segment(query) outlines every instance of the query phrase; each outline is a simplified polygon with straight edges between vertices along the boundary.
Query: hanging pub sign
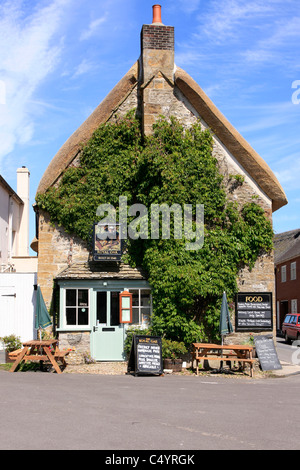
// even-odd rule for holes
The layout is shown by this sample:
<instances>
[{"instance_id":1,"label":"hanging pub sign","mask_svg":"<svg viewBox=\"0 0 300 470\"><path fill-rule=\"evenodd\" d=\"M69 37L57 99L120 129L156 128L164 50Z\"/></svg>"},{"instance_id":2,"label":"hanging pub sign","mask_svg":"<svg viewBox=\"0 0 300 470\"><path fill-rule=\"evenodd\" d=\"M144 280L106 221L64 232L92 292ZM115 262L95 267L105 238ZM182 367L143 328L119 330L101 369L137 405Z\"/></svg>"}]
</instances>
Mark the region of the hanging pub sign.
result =
<instances>
[{"instance_id":1,"label":"hanging pub sign","mask_svg":"<svg viewBox=\"0 0 300 470\"><path fill-rule=\"evenodd\" d=\"M266 331L272 331L273 327L273 313L272 294L271 292L267 293L240 293L236 294L236 316L235 327L236 331L253 331L257 330Z\"/></svg>"},{"instance_id":2,"label":"hanging pub sign","mask_svg":"<svg viewBox=\"0 0 300 470\"><path fill-rule=\"evenodd\" d=\"M132 323L132 294L127 291L126 291L119 293L120 299L120 303L119 301L120 307L120 322L121 324L128 323Z\"/></svg>"},{"instance_id":3,"label":"hanging pub sign","mask_svg":"<svg viewBox=\"0 0 300 470\"><path fill-rule=\"evenodd\" d=\"M94 224L93 243L93 261L120 261L122 253L122 241L120 238L120 224Z\"/></svg>"}]
</instances>

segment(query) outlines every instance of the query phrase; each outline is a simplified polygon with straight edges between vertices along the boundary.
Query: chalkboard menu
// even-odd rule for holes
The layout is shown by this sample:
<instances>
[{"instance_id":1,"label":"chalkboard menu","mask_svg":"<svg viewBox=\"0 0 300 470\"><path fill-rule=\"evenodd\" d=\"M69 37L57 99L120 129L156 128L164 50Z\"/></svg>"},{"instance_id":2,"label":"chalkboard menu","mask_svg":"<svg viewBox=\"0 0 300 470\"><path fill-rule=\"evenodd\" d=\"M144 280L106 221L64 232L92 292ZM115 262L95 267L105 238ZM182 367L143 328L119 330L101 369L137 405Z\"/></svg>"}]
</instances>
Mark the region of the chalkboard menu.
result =
<instances>
[{"instance_id":1,"label":"chalkboard menu","mask_svg":"<svg viewBox=\"0 0 300 470\"><path fill-rule=\"evenodd\" d=\"M273 314L272 293L238 293L236 296L236 316L235 327L236 331L253 331L257 330L266 331L272 331L273 327Z\"/></svg>"},{"instance_id":2,"label":"chalkboard menu","mask_svg":"<svg viewBox=\"0 0 300 470\"><path fill-rule=\"evenodd\" d=\"M128 364L128 372L137 375L143 374L146 375L160 375L163 373L162 352L162 344L161 337L147 336L134 335L133 337L131 350L129 359Z\"/></svg>"},{"instance_id":3,"label":"chalkboard menu","mask_svg":"<svg viewBox=\"0 0 300 470\"><path fill-rule=\"evenodd\" d=\"M275 347L274 342L272 336L255 336L254 339L257 355L259 359L261 367L263 371L274 370L282 369Z\"/></svg>"}]
</instances>

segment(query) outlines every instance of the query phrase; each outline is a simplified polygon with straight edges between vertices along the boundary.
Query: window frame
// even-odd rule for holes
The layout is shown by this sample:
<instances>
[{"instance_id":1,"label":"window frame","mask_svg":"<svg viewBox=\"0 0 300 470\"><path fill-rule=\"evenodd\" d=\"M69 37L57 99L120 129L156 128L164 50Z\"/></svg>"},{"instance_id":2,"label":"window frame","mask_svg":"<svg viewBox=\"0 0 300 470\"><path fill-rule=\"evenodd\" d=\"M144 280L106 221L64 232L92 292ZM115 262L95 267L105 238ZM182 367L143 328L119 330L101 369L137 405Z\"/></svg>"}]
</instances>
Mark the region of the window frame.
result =
<instances>
[{"instance_id":1,"label":"window frame","mask_svg":"<svg viewBox=\"0 0 300 470\"><path fill-rule=\"evenodd\" d=\"M64 292L64 304L63 309L64 313L64 317L63 324L64 322L64 327L68 329L76 329L76 330L88 328L90 327L90 307L91 309L90 300L90 289L86 287L73 287L69 286L71 287L65 287ZM88 303L89 304L85 307L88 309L88 322L85 324L79 324L78 321L78 309L84 306L80 306L78 302L78 291L81 290L87 291ZM67 309L72 309L70 308L75 308L76 310L76 323L74 324L68 324L67 321ZM67 305L67 291L71 291L69 290L75 290L76 292L76 305Z\"/></svg>"},{"instance_id":2,"label":"window frame","mask_svg":"<svg viewBox=\"0 0 300 470\"><path fill-rule=\"evenodd\" d=\"M297 278L297 263L295 262L291 262L290 269L290 279L292 280L296 280Z\"/></svg>"},{"instance_id":3,"label":"window frame","mask_svg":"<svg viewBox=\"0 0 300 470\"><path fill-rule=\"evenodd\" d=\"M149 325L152 314L152 293L151 288L145 287L133 287L128 289L130 293L134 294L133 293L133 291L138 291L138 306L132 304L132 311L133 312L135 311L133 310L138 308L139 316L139 321L138 323L134 323L132 322L131 325L138 327L142 327L147 328ZM142 306L141 303L141 291L145 290L150 292L150 305L148 306ZM148 309L150 310L149 315L149 322L143 322L142 315L143 315L142 310L144 309ZM132 314L132 321L134 315Z\"/></svg>"},{"instance_id":4,"label":"window frame","mask_svg":"<svg viewBox=\"0 0 300 470\"><path fill-rule=\"evenodd\" d=\"M282 283L286 282L287 278L286 280L286 265L282 265L284 266L281 266L281 281Z\"/></svg>"},{"instance_id":5,"label":"window frame","mask_svg":"<svg viewBox=\"0 0 300 470\"><path fill-rule=\"evenodd\" d=\"M297 311L298 307L297 303L298 305L297 299L292 299L291 302L291 313L294 314L298 313Z\"/></svg>"}]
</instances>

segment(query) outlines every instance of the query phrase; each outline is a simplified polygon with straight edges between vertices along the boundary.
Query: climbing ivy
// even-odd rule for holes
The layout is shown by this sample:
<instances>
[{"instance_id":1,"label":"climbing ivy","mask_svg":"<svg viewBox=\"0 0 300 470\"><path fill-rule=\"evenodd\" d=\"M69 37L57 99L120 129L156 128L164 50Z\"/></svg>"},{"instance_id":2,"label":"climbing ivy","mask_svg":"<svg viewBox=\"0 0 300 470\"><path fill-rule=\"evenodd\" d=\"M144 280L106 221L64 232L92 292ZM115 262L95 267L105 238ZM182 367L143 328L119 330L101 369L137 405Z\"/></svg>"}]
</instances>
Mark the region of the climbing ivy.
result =
<instances>
[{"instance_id":1,"label":"climbing ivy","mask_svg":"<svg viewBox=\"0 0 300 470\"><path fill-rule=\"evenodd\" d=\"M79 166L66 169L58 185L37 196L37 205L50 214L51 221L63 226L67 232L76 234L84 240L88 241L98 205L108 202L118 208L119 196L127 196L129 206L135 203L144 204L150 210L151 204L193 204L203 204L205 220L204 245L200 250L186 251L186 239L132 240L128 239L126 253L122 260L134 266L142 266L147 270L153 294L153 312L152 329L157 334L184 341L188 344L196 340L213 340L217 339L220 307L222 294L225 289L230 302L237 291L237 278L240 269L247 265L251 269L260 255L269 252L272 248L273 233L270 221L266 218L263 210L254 200L241 208L227 198L223 177L219 172L217 161L212 154L213 141L210 131L202 130L199 122L186 131L174 117L169 121L162 118L153 126L153 136L143 138L139 121L132 112L117 122L101 125L81 152ZM242 178L238 178L239 185L243 184Z\"/></svg>"}]
</instances>

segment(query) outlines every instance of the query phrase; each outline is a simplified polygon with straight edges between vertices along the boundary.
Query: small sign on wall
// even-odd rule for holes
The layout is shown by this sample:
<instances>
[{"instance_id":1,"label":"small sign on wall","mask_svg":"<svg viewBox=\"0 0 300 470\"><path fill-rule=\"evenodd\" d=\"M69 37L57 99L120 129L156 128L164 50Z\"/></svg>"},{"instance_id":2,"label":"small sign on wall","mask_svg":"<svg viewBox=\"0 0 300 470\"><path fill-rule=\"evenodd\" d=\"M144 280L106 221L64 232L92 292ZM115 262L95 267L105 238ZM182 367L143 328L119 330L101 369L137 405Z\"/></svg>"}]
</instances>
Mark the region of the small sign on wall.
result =
<instances>
[{"instance_id":1,"label":"small sign on wall","mask_svg":"<svg viewBox=\"0 0 300 470\"><path fill-rule=\"evenodd\" d=\"M121 293L120 294L120 323L132 323L132 295L129 291L125 291Z\"/></svg>"}]
</instances>

